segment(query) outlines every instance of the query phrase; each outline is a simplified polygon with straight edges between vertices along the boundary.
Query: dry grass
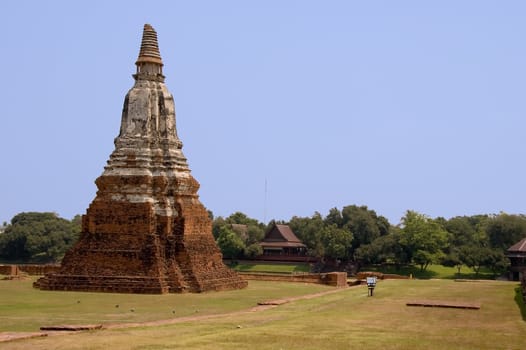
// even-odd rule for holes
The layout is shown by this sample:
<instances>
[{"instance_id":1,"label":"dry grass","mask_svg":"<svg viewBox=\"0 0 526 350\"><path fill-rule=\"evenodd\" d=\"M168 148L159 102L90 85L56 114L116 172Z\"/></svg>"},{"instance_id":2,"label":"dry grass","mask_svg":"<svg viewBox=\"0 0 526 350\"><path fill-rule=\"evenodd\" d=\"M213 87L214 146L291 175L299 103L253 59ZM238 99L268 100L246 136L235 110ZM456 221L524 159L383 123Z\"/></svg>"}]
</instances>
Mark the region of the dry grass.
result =
<instances>
[{"instance_id":1,"label":"dry grass","mask_svg":"<svg viewBox=\"0 0 526 350\"><path fill-rule=\"evenodd\" d=\"M308 300L295 301L263 312L229 315L214 319L163 326L107 330L3 343L0 347L7 349L137 349L302 349L363 349L367 348L386 349L525 349L526 324L514 299L516 283L490 281L458 283L450 280L430 280L426 281L388 280L379 283L373 297L367 297L366 288L362 286L351 288L342 292ZM481 303L482 308L478 310L442 309L432 308L413 308L405 306L406 301L420 299ZM204 295L212 300L218 298L222 293ZM273 283L254 285L250 286L256 289ZM284 291L294 284L281 286ZM238 298L244 298L241 291Z\"/></svg>"},{"instance_id":2,"label":"dry grass","mask_svg":"<svg viewBox=\"0 0 526 350\"><path fill-rule=\"evenodd\" d=\"M38 331L40 326L51 326L59 324L131 323L149 321L194 315L217 314L247 309L256 305L259 301L319 292L332 289L326 286L309 284L272 283L252 281L246 289L216 293L152 295L108 293L63 292L43 291L32 288L33 279L21 281L0 281L0 331Z\"/></svg>"}]
</instances>

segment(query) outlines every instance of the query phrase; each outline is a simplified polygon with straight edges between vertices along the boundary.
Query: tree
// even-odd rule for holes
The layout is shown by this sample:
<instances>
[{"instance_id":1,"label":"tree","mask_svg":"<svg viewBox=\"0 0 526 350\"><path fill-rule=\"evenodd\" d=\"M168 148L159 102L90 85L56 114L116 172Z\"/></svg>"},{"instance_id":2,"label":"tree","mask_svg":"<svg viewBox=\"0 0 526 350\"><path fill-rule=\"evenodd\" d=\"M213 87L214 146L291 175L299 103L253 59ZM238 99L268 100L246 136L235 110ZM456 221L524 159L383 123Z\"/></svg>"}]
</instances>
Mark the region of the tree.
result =
<instances>
[{"instance_id":1,"label":"tree","mask_svg":"<svg viewBox=\"0 0 526 350\"><path fill-rule=\"evenodd\" d=\"M464 260L462 259L462 255L460 251L457 247L452 248L454 249L450 249L448 253L444 255L444 256L441 261L441 265L451 267L456 267L457 269L457 273L460 274L461 268L464 263Z\"/></svg>"},{"instance_id":2,"label":"tree","mask_svg":"<svg viewBox=\"0 0 526 350\"><path fill-rule=\"evenodd\" d=\"M488 247L479 245L471 244L463 247L461 259L466 265L474 270L476 275L478 275L480 271L481 267L490 265L492 261L491 256L493 253L492 249Z\"/></svg>"},{"instance_id":3,"label":"tree","mask_svg":"<svg viewBox=\"0 0 526 350\"><path fill-rule=\"evenodd\" d=\"M444 250L445 255L441 263L446 266L456 267L459 274L462 265L479 269L479 264L484 264L483 260L484 256L479 254L480 250L489 246L489 244L485 230L487 220L488 216L483 215L469 216L459 216L443 221L442 225L448 233L448 241L447 246Z\"/></svg>"},{"instance_id":4,"label":"tree","mask_svg":"<svg viewBox=\"0 0 526 350\"><path fill-rule=\"evenodd\" d=\"M264 230L261 226L257 225L249 224L247 228L247 236L245 244L248 246L258 243L263 239L265 235L265 231Z\"/></svg>"},{"instance_id":5,"label":"tree","mask_svg":"<svg viewBox=\"0 0 526 350\"><path fill-rule=\"evenodd\" d=\"M324 248L325 257L335 259L348 259L351 255L352 244L353 238L352 234L348 231L344 229L338 228L335 224L326 226L322 229L321 238Z\"/></svg>"},{"instance_id":6,"label":"tree","mask_svg":"<svg viewBox=\"0 0 526 350\"><path fill-rule=\"evenodd\" d=\"M501 273L505 272L508 268L510 263L509 259L506 257L503 251L499 249L493 248L486 265L493 273L496 276Z\"/></svg>"},{"instance_id":7,"label":"tree","mask_svg":"<svg viewBox=\"0 0 526 350\"><path fill-rule=\"evenodd\" d=\"M424 215L413 211L407 211L405 216L402 219L402 227L400 231L400 244L405 247L411 261L419 265L422 271L426 270L428 265L435 262L439 262L443 256L442 248L446 247L447 237L447 232L436 222Z\"/></svg>"},{"instance_id":8,"label":"tree","mask_svg":"<svg viewBox=\"0 0 526 350\"><path fill-rule=\"evenodd\" d=\"M329 225L333 224L341 228L343 225L343 218L341 213L336 207L331 209L330 208L328 215L325 217L324 222Z\"/></svg>"},{"instance_id":9,"label":"tree","mask_svg":"<svg viewBox=\"0 0 526 350\"><path fill-rule=\"evenodd\" d=\"M221 226L219 236L217 240L217 243L221 250L223 255L227 258L234 259L239 257L245 250L245 246L243 242L235 232L231 229L226 226Z\"/></svg>"},{"instance_id":10,"label":"tree","mask_svg":"<svg viewBox=\"0 0 526 350\"><path fill-rule=\"evenodd\" d=\"M374 210L369 210L367 206L362 206L350 205L343 208L341 214L341 227L347 229L354 236L352 247L353 251L362 245L371 243L381 236L389 233L390 224L386 218L381 216L378 216Z\"/></svg>"},{"instance_id":11,"label":"tree","mask_svg":"<svg viewBox=\"0 0 526 350\"><path fill-rule=\"evenodd\" d=\"M241 212L235 212L225 219L226 222L232 224L243 224L249 226L249 225L260 226L264 226L258 222L258 220L249 217L245 214Z\"/></svg>"},{"instance_id":12,"label":"tree","mask_svg":"<svg viewBox=\"0 0 526 350\"><path fill-rule=\"evenodd\" d=\"M238 237L241 242L243 248L241 252L236 253L236 257L240 257L244 255L252 258L262 254L262 250L258 243L263 239L265 234L264 225L257 220L249 217L243 213L239 212L236 212L225 219L221 217L218 217L213 220L212 226L212 230L214 237L219 245L219 239L221 234L225 232L225 229L233 232ZM223 253L226 257L231 255Z\"/></svg>"},{"instance_id":13,"label":"tree","mask_svg":"<svg viewBox=\"0 0 526 350\"><path fill-rule=\"evenodd\" d=\"M263 250L260 244L261 243L253 243L247 247L244 254L245 256L250 258L254 258L263 254Z\"/></svg>"},{"instance_id":14,"label":"tree","mask_svg":"<svg viewBox=\"0 0 526 350\"><path fill-rule=\"evenodd\" d=\"M502 213L497 216L490 218L487 222L486 230L491 246L505 251L514 244L526 237L526 217L523 215L511 215L504 213Z\"/></svg>"},{"instance_id":15,"label":"tree","mask_svg":"<svg viewBox=\"0 0 526 350\"><path fill-rule=\"evenodd\" d=\"M401 255L400 252L401 248L399 243L397 234L390 234L379 237L369 244L362 244L355 252L355 258L360 262L366 264L379 264L389 262L398 262L397 257Z\"/></svg>"},{"instance_id":16,"label":"tree","mask_svg":"<svg viewBox=\"0 0 526 350\"><path fill-rule=\"evenodd\" d=\"M450 246L455 247L459 247L468 244L473 241L474 238L477 231L477 227L469 217L463 216L457 216L459 217L454 217L448 220L444 223L444 227L448 233L448 241Z\"/></svg>"},{"instance_id":17,"label":"tree","mask_svg":"<svg viewBox=\"0 0 526 350\"><path fill-rule=\"evenodd\" d=\"M215 239L216 240L217 240L220 234L221 227L227 225L227 224L224 218L220 216L215 218L214 219L212 222L212 233Z\"/></svg>"},{"instance_id":18,"label":"tree","mask_svg":"<svg viewBox=\"0 0 526 350\"><path fill-rule=\"evenodd\" d=\"M69 221L60 217L54 213L47 213L29 212L18 214L12 218L11 224L6 227L5 231L0 237L0 258L10 261L31 262L58 262L72 245L76 240L80 231L80 225L78 221Z\"/></svg>"},{"instance_id":19,"label":"tree","mask_svg":"<svg viewBox=\"0 0 526 350\"><path fill-rule=\"evenodd\" d=\"M322 217L320 213L316 212L312 217L298 217L296 216L292 217L288 224L292 230L297 236L307 247L308 254L321 259L325 254L324 245L322 241L322 232L325 225Z\"/></svg>"}]
</instances>

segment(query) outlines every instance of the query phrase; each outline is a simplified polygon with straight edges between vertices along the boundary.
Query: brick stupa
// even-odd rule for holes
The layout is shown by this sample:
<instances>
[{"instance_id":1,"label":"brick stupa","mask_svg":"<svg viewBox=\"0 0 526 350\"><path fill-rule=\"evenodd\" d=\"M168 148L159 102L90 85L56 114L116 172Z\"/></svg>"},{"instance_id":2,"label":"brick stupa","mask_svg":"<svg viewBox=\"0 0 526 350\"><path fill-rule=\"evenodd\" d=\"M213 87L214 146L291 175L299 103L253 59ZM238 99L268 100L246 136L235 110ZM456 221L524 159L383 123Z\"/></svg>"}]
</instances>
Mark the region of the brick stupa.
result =
<instances>
[{"instance_id":1,"label":"brick stupa","mask_svg":"<svg viewBox=\"0 0 526 350\"><path fill-rule=\"evenodd\" d=\"M103 173L96 181L98 191L82 220L82 233L73 248L65 255L59 273L49 274L35 282L35 287L45 290L60 290L137 293L198 292L246 288L247 282L223 264L222 255L213 238L208 212L198 199L199 184L192 176L182 150L182 141L177 137L174 99L164 83L163 65L158 46L156 31L149 25L145 24L139 57L136 62L137 72L133 75L135 83L125 98L119 135L115 140L115 149L111 155Z\"/></svg>"}]
</instances>

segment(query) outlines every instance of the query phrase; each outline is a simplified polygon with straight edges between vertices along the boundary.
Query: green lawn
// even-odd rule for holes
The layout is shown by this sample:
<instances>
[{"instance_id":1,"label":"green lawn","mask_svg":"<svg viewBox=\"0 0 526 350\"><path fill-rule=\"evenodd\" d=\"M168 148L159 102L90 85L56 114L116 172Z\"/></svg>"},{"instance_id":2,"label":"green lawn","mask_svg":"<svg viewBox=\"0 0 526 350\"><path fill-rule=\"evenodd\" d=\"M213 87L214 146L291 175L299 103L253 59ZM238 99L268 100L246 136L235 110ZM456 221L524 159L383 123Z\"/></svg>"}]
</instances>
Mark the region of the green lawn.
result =
<instances>
[{"instance_id":1,"label":"green lawn","mask_svg":"<svg viewBox=\"0 0 526 350\"><path fill-rule=\"evenodd\" d=\"M518 283L496 281L458 282L451 280L385 280L378 283L374 297L367 297L367 288L363 286L352 287L337 293L312 299L295 301L265 311L228 315L223 317L161 326L105 330L8 342L0 345L1 349L140 349L281 349L301 350L318 349L449 349L525 349L526 323L522 317L517 295ZM72 315L72 310L78 309L79 321L89 316L91 322L124 312L131 319L150 313L150 317L166 318L163 310L179 302L179 307L184 309L186 304L193 304L187 311L199 308L199 313L222 312L250 305L259 299L271 299L281 295L299 294L329 289L327 287L290 283L259 282L251 281L247 290L231 292L159 296L147 296L33 291L25 281L18 286L1 284L0 293L2 304L11 304L12 308L0 308L0 323L20 324L18 318L33 314L44 319L44 310L51 323L60 323ZM416 299L479 303L482 309L476 310L406 307L406 302ZM117 298L125 307L117 313L113 304ZM134 305L137 311L130 316L129 305Z\"/></svg>"},{"instance_id":2,"label":"green lawn","mask_svg":"<svg viewBox=\"0 0 526 350\"><path fill-rule=\"evenodd\" d=\"M251 281L247 289L221 292L154 295L108 293L67 292L43 291L32 288L33 278L25 281L10 281L0 280L0 331L38 331L40 326L45 326L61 324L78 324L128 322L138 322L172 318L197 314L216 314L245 309L255 306L259 301L306 294L332 289L328 286L309 284L274 283Z\"/></svg>"},{"instance_id":3,"label":"green lawn","mask_svg":"<svg viewBox=\"0 0 526 350\"><path fill-rule=\"evenodd\" d=\"M388 274L397 274L407 276L411 275L415 278L424 279L436 278L445 279L489 279L491 280L495 279L495 275L488 269L481 269L478 275L470 268L463 265L459 275L457 269L453 267L448 267L440 265L430 265L425 271L421 271L419 266L413 265L409 265L407 266L402 266L398 268L394 266L371 266L363 267L361 271L376 271Z\"/></svg>"},{"instance_id":4,"label":"green lawn","mask_svg":"<svg viewBox=\"0 0 526 350\"><path fill-rule=\"evenodd\" d=\"M277 273L288 274L297 273L310 272L310 265L306 263L276 263L244 262L232 267L237 271L244 272L272 273Z\"/></svg>"},{"instance_id":5,"label":"green lawn","mask_svg":"<svg viewBox=\"0 0 526 350\"><path fill-rule=\"evenodd\" d=\"M478 275L470 268L463 266L459 275L457 269L453 267L448 267L440 265L430 265L425 271L421 271L419 266L412 265L398 267L392 266L367 266L362 268L362 271L376 271L388 274L397 274L407 276L411 275L415 278L422 279L438 278L445 279L495 279L495 275L488 269L482 269ZM246 272L273 273L288 274L306 272L310 272L310 265L306 263L277 263L247 262L245 261L232 267L235 271Z\"/></svg>"}]
</instances>

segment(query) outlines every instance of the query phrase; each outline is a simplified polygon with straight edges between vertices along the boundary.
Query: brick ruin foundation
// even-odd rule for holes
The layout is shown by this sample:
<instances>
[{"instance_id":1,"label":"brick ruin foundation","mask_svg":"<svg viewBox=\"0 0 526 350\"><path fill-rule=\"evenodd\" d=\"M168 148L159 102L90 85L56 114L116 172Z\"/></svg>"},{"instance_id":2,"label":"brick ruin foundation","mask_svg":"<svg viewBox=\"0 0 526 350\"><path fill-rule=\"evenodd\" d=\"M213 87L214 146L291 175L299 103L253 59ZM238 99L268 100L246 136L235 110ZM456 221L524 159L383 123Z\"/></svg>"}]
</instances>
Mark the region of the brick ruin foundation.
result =
<instances>
[{"instance_id":1,"label":"brick ruin foundation","mask_svg":"<svg viewBox=\"0 0 526 350\"><path fill-rule=\"evenodd\" d=\"M199 292L244 288L248 284L239 275L224 265L221 253L212 235L211 221L207 211L198 198L199 184L192 176L182 151L182 144L176 133L175 106L173 97L164 84L163 65L159 51L156 31L149 25L145 24L134 85L125 97L119 136L115 140L115 148L103 173L96 181L98 191L82 220L82 232L78 241L65 256L58 272L48 274L35 282L35 287L45 290L58 290L137 293Z\"/></svg>"}]
</instances>

